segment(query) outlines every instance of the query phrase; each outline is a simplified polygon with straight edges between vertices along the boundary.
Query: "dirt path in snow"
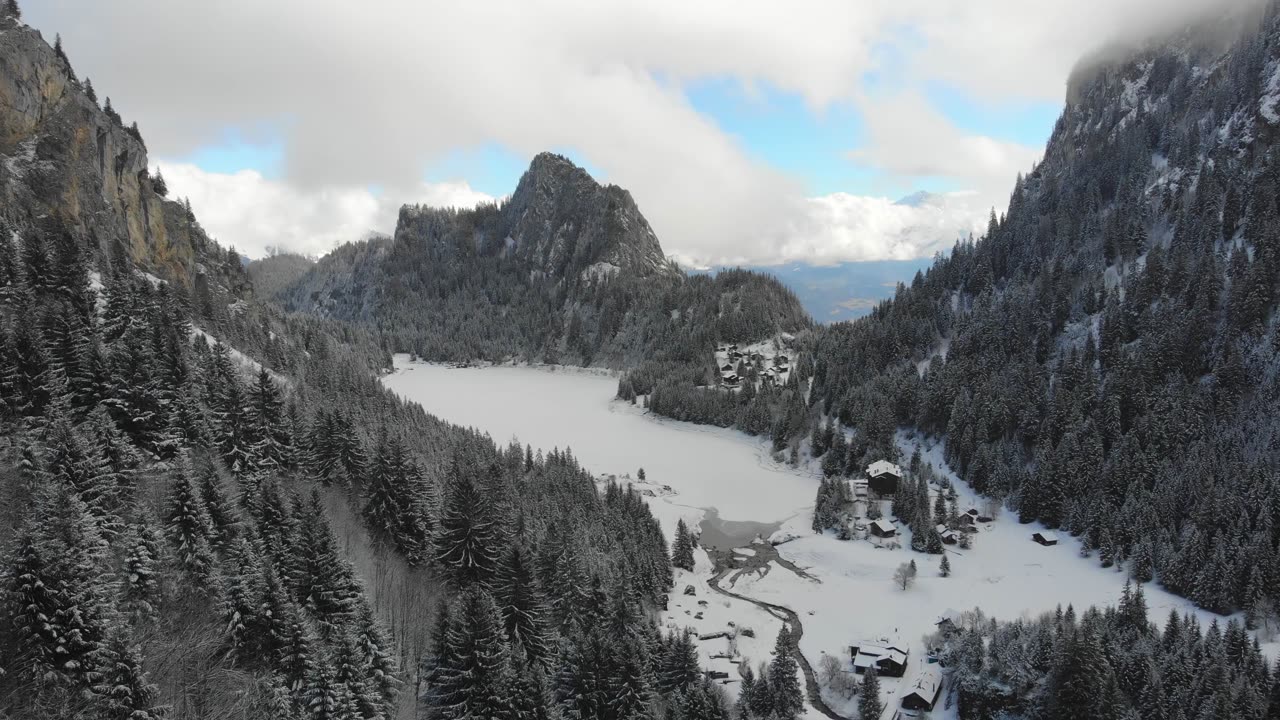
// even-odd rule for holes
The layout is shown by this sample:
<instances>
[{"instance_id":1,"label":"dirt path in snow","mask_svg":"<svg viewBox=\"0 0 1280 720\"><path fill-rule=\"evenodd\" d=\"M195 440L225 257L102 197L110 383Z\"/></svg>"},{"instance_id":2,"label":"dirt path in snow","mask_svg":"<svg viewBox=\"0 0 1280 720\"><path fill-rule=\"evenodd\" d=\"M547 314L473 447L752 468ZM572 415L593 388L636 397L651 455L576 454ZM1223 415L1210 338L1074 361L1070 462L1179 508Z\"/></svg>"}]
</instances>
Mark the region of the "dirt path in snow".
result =
<instances>
[{"instance_id":1,"label":"dirt path in snow","mask_svg":"<svg viewBox=\"0 0 1280 720\"><path fill-rule=\"evenodd\" d=\"M798 646L804 630L799 616L791 609L751 598L721 587L721 583L727 576L732 587L743 574L753 573L763 575L769 572L773 563L813 582L820 582L797 566L781 557L774 546L767 543L755 543L750 546L756 553L751 556L734 555L730 552L707 549L717 568L708 584L711 589L720 594L756 605L787 623L791 629L790 637L792 653L799 665L805 678L806 690L810 705L832 720L853 720L834 711L822 698L816 673Z\"/></svg>"}]
</instances>

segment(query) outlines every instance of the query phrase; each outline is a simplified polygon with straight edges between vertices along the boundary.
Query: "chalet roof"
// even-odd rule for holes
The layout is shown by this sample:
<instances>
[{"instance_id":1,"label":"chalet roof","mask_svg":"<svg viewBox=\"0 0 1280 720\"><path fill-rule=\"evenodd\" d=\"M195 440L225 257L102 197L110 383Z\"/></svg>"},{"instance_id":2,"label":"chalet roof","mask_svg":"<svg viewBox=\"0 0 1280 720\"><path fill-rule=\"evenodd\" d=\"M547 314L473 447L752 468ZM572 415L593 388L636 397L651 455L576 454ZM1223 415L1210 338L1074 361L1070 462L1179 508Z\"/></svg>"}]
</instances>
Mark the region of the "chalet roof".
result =
<instances>
[{"instance_id":1,"label":"chalet roof","mask_svg":"<svg viewBox=\"0 0 1280 720\"><path fill-rule=\"evenodd\" d=\"M961 621L961 612L949 608L939 615L939 619L934 625L939 625L948 622L954 625L959 625Z\"/></svg>"},{"instance_id":2,"label":"chalet roof","mask_svg":"<svg viewBox=\"0 0 1280 720\"><path fill-rule=\"evenodd\" d=\"M869 477L875 477L886 474L892 474L900 478L903 474L901 468L897 465L884 460L880 460L870 464L867 468L866 472Z\"/></svg>"},{"instance_id":3,"label":"chalet roof","mask_svg":"<svg viewBox=\"0 0 1280 720\"><path fill-rule=\"evenodd\" d=\"M855 668L864 669L883 660L888 660L900 665L905 665L908 655L907 651L896 646L872 643L863 643L849 647L851 651L857 650L853 660Z\"/></svg>"},{"instance_id":4,"label":"chalet roof","mask_svg":"<svg viewBox=\"0 0 1280 720\"><path fill-rule=\"evenodd\" d=\"M927 663L920 666L915 676L908 695L914 694L930 704L936 699L941 688L943 677L938 664Z\"/></svg>"},{"instance_id":5,"label":"chalet roof","mask_svg":"<svg viewBox=\"0 0 1280 720\"><path fill-rule=\"evenodd\" d=\"M894 532L896 531L896 527L892 522L882 518L876 520L871 523L873 527L883 533Z\"/></svg>"},{"instance_id":6,"label":"chalet roof","mask_svg":"<svg viewBox=\"0 0 1280 720\"><path fill-rule=\"evenodd\" d=\"M1058 536L1053 531L1037 531L1032 535L1046 541L1056 542L1058 540Z\"/></svg>"}]
</instances>

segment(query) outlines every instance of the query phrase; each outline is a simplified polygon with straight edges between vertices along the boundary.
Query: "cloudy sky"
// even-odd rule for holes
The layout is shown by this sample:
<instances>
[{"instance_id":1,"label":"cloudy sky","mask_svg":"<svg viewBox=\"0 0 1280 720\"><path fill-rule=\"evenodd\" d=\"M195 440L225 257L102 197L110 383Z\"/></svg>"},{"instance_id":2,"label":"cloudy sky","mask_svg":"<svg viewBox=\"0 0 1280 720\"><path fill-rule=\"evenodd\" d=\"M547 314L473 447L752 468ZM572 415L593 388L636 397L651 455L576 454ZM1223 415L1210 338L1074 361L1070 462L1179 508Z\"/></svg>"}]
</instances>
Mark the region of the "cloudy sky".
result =
<instances>
[{"instance_id":1,"label":"cloudy sky","mask_svg":"<svg viewBox=\"0 0 1280 720\"><path fill-rule=\"evenodd\" d=\"M745 0L539 0L535 2L471 2L275 0L42 0L24 2L24 18L48 37L60 32L73 64L127 119L138 122L173 194L189 196L204 226L220 240L256 257L272 246L317 254L374 230L391 232L399 204L468 205L509 194L532 156L543 149L565 153L597 177L630 189L669 253L690 264L826 262L927 257L1005 206L1013 179L1037 160L1061 109L1066 79L1077 58L1111 38L1148 32L1151 17L1167 22L1240 0L853 0L786 3Z\"/></svg>"}]
</instances>

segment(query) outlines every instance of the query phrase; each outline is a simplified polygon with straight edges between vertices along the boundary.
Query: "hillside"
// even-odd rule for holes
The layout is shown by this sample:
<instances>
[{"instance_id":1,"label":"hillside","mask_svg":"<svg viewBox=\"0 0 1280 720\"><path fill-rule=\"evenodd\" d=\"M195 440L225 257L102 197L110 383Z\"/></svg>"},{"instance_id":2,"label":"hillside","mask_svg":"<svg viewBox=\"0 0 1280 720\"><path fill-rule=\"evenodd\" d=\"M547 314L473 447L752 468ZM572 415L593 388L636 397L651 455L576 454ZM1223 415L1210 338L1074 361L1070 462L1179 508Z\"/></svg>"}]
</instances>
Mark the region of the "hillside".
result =
<instances>
[{"instance_id":1,"label":"hillside","mask_svg":"<svg viewBox=\"0 0 1280 720\"><path fill-rule=\"evenodd\" d=\"M1156 580L1217 613L1244 610L1251 625L1274 622L1280 591L1280 387L1276 304L1280 273L1280 230L1277 201L1280 76L1280 16L1273 1L1262 16L1244 11L1226 13L1212 23L1135 49L1111 50L1081 63L1069 81L1066 104L1040 165L1016 182L1006 216L992 219L985 238L964 243L863 320L833 325L818 337L812 397L818 409L854 431L850 444L831 442L831 426L819 426L813 437L830 473L857 472L867 460L896 455L894 435L909 426L946 438L947 460L976 489L1006 500L1026 521L1038 520L1081 537L1104 566L1122 568L1141 580Z\"/></svg>"},{"instance_id":2,"label":"hillside","mask_svg":"<svg viewBox=\"0 0 1280 720\"><path fill-rule=\"evenodd\" d=\"M0 649L0 718L406 718L457 711L477 717L544 717L608 706L623 714L678 713L719 701L717 691L701 679L688 636L665 635L651 619L671 586L672 571L660 527L637 493L598 483L566 452L496 445L490 438L441 421L389 394L377 380L391 360L370 333L338 321L288 314L261 300L238 255L207 237L187 204L165 199L161 178L149 176L143 134L96 100L90 81L77 77L64 50L50 45L6 4L0 7Z\"/></svg>"},{"instance_id":3,"label":"hillside","mask_svg":"<svg viewBox=\"0 0 1280 720\"><path fill-rule=\"evenodd\" d=\"M772 278L747 272L725 272L714 278L686 275L665 259L657 238L628 192L615 186L602 186L565 158L547 153L536 156L510 198L502 203L466 210L402 207L394 237L349 244L324 257L307 275L279 294L289 309L360 323L383 333L392 347L435 360L501 360L513 358L625 368L653 358L685 362L702 358L717 341L753 340L810 326L811 322L793 294Z\"/></svg>"}]
</instances>

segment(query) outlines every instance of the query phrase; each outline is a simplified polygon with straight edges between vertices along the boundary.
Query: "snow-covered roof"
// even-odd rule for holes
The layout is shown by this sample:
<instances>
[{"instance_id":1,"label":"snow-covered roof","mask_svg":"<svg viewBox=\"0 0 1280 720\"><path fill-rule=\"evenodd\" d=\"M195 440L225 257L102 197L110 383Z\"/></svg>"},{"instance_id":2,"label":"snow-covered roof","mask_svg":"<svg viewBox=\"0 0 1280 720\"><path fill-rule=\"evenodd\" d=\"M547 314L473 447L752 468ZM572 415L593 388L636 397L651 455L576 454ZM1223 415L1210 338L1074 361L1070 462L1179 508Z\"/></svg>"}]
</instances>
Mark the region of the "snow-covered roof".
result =
<instances>
[{"instance_id":1,"label":"snow-covered roof","mask_svg":"<svg viewBox=\"0 0 1280 720\"><path fill-rule=\"evenodd\" d=\"M959 625L961 621L961 613L953 609L949 608L939 615L939 620L934 624L941 624L948 621L954 625Z\"/></svg>"},{"instance_id":2,"label":"snow-covered roof","mask_svg":"<svg viewBox=\"0 0 1280 720\"><path fill-rule=\"evenodd\" d=\"M1034 535L1046 541L1051 541L1056 542L1058 538L1055 532L1049 531L1037 531Z\"/></svg>"},{"instance_id":3,"label":"snow-covered roof","mask_svg":"<svg viewBox=\"0 0 1280 720\"><path fill-rule=\"evenodd\" d=\"M869 465L866 472L869 477L875 477L885 474L892 474L898 477L902 477L902 469L897 465L884 460L879 460Z\"/></svg>"},{"instance_id":4,"label":"snow-covered roof","mask_svg":"<svg viewBox=\"0 0 1280 720\"><path fill-rule=\"evenodd\" d=\"M916 672L911 689L906 695L914 694L931 704L937 696L942 684L943 678L941 670L937 664L925 663Z\"/></svg>"},{"instance_id":5,"label":"snow-covered roof","mask_svg":"<svg viewBox=\"0 0 1280 720\"><path fill-rule=\"evenodd\" d=\"M896 526L890 521L883 519L879 519L872 522L871 525L876 529L884 533L896 531Z\"/></svg>"},{"instance_id":6,"label":"snow-covered roof","mask_svg":"<svg viewBox=\"0 0 1280 720\"><path fill-rule=\"evenodd\" d=\"M857 645L851 646L851 650L857 649L853 661L855 668L864 669L886 659L900 665L905 665L907 658L907 651L892 645L862 643Z\"/></svg>"}]
</instances>

